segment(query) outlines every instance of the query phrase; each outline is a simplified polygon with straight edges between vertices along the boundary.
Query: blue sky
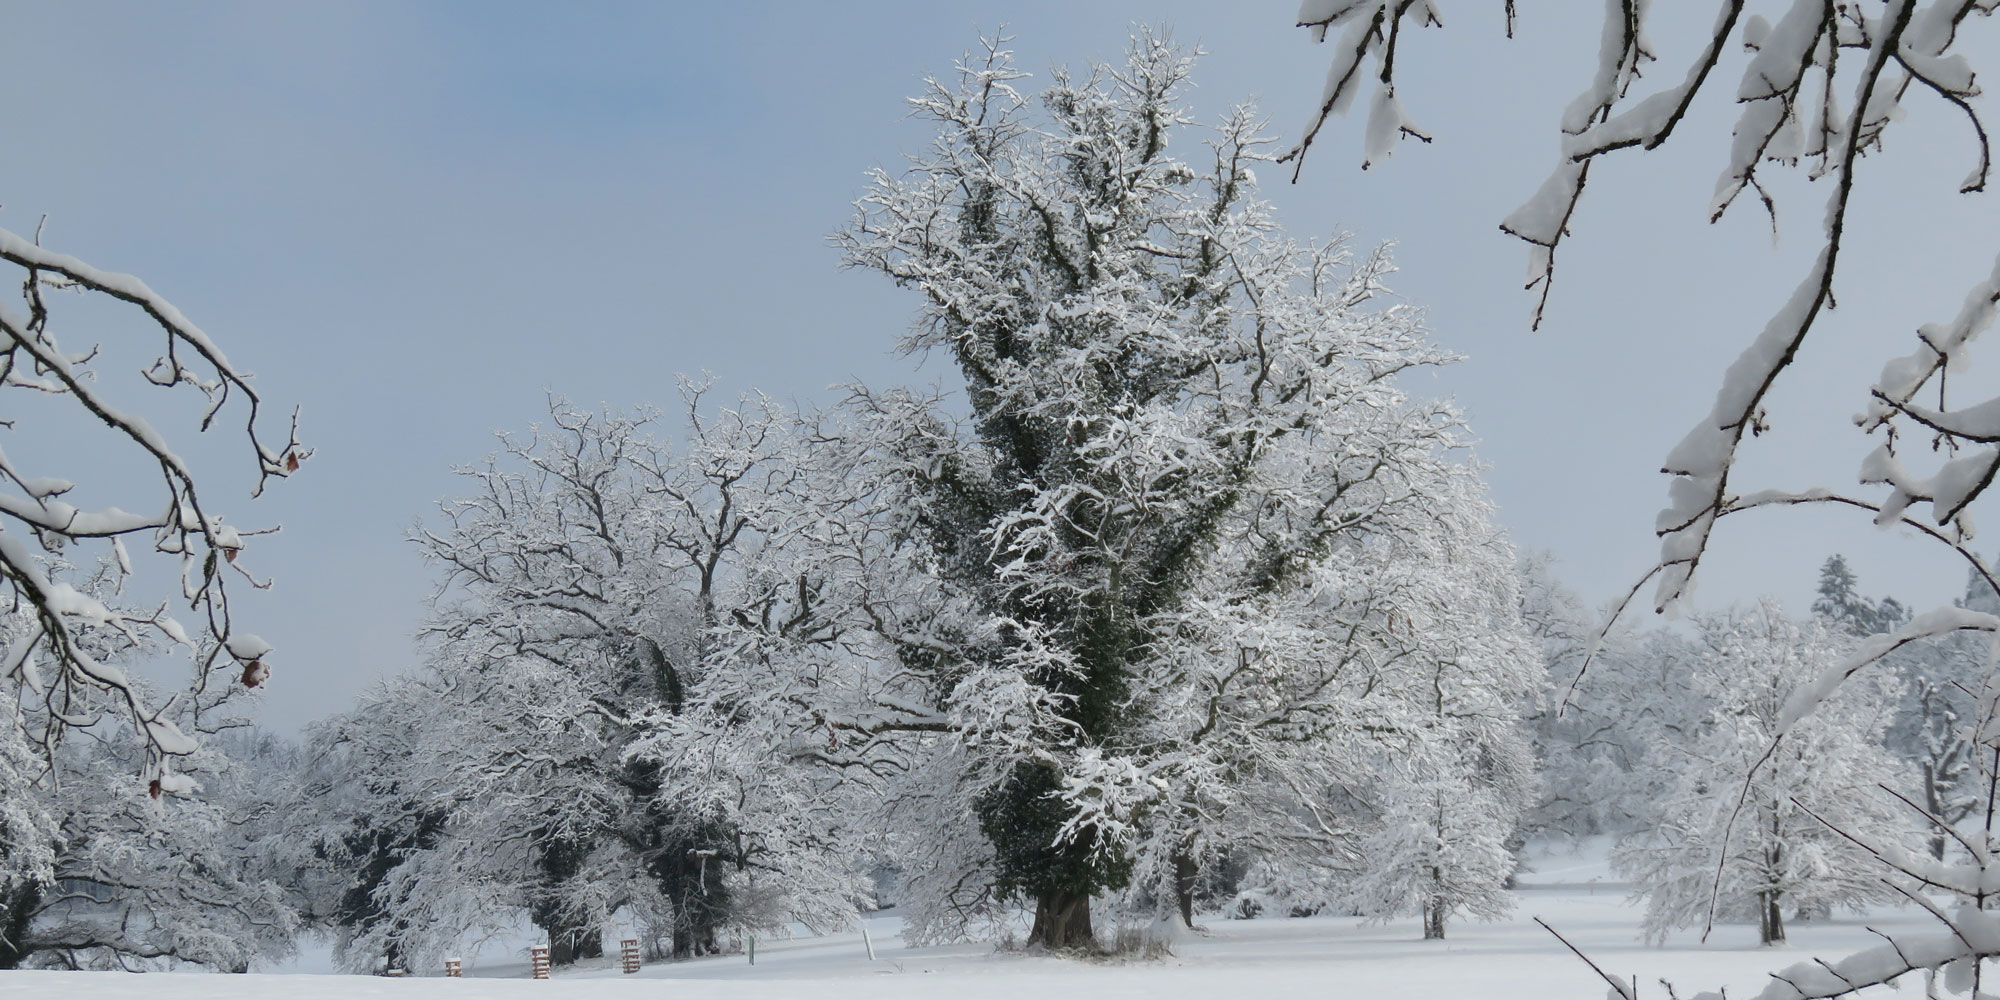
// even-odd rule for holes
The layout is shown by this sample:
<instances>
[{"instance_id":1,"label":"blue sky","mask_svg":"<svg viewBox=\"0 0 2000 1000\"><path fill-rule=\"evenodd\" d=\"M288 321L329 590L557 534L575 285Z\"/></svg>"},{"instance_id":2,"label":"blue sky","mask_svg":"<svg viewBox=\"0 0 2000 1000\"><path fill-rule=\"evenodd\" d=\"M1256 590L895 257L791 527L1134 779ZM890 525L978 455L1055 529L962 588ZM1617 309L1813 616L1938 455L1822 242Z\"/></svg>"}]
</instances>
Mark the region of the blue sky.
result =
<instances>
[{"instance_id":1,"label":"blue sky","mask_svg":"<svg viewBox=\"0 0 2000 1000\"><path fill-rule=\"evenodd\" d=\"M1295 136L1317 96L1327 54L1289 26L1292 3L499 4L19 4L5 15L11 99L0 103L0 225L24 233L47 214L46 245L146 278L218 338L275 402L300 404L315 460L265 499L224 508L241 523L286 525L251 553L277 586L244 602L256 629L279 648L267 716L282 729L338 708L375 677L407 665L433 575L404 537L440 498L461 489L449 468L484 457L496 431L530 424L552 390L591 405L671 401L675 372L713 371L725 386L820 403L834 382L937 379L888 351L917 303L874 277L840 271L824 236L844 224L864 172L923 142L901 99L1003 20L1027 69L1117 57L1132 22L1169 24L1179 40L1208 48L1189 102L1204 121L1255 95L1282 136ZM1450 27L1417 35L1405 53L1403 103L1439 140L1360 172L1359 121L1331 127L1295 187L1276 166L1263 179L1292 233L1398 241L1398 291L1427 308L1437 339L1470 359L1415 390L1455 396L1470 413L1503 519L1523 545L1555 551L1564 577L1594 601L1623 589L1652 559L1651 517L1665 496L1658 460L1710 402L1721 370L1801 274L1824 191L1789 176L1780 181L1780 238L1746 204L1713 228L1702 217L1732 120L1733 64L1674 146L1599 168L1545 328L1527 331L1526 252L1495 229L1554 161L1556 113L1589 74L1597 23L1563 4L1523 3L1520 38L1502 40L1497 5L1453 5ZM1972 161L1963 132L1922 103L1884 156L1868 160L1841 305L1774 400L1775 433L1754 444L1746 486L1846 485L1868 446L1846 425L1884 357L1905 350L1916 324L1948 317L1969 285L1991 270L2000 210L1950 193ZM1957 592L1963 573L1944 559L1846 515L1787 512L1723 527L1699 594L1710 605L1772 592L1800 611L1825 554L1847 551L1868 591L1933 603ZM1656 40L1671 78L1708 15L1659 11ZM7 441L8 452L54 463L90 461L88 436ZM84 311L67 340L134 338L130 317ZM238 457L228 441L188 449L224 469ZM1981 24L1971 54L1992 65L1994 33ZM95 502L150 505L112 490Z\"/></svg>"}]
</instances>

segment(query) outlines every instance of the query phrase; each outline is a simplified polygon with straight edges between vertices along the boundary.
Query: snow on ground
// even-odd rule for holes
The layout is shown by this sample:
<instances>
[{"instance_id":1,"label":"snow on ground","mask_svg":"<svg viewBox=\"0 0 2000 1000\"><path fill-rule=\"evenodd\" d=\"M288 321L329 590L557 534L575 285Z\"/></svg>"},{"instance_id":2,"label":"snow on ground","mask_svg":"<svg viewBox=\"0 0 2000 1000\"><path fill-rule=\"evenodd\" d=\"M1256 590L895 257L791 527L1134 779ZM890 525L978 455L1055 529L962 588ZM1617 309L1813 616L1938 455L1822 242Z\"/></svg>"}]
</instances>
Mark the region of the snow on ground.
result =
<instances>
[{"instance_id":1,"label":"snow on ground","mask_svg":"<svg viewBox=\"0 0 2000 1000\"><path fill-rule=\"evenodd\" d=\"M1520 904L1512 919L1495 924L1455 923L1444 942L1423 942L1414 919L1371 926L1349 917L1206 919L1207 934L1175 945L1175 956L1156 961L1078 961L996 952L989 944L903 949L893 909L868 920L879 960L868 961L860 932L759 942L754 967L741 954L649 967L633 977L619 974L615 958L538 982L528 979L525 955L511 962L494 955L462 980L289 974L136 976L119 973L0 972L0 995L10 1000L297 1000L502 998L506 1000L778 1000L890 1000L942 997L952 1000L1015 1000L1081 996L1091 1000L1333 997L1351 1000L1451 997L1457 1000L1596 1000L1606 994L1603 982L1530 919L1540 915L1615 975L1638 977L1643 996L1666 996L1658 978L1670 977L1682 996L1727 985L1731 997L1751 997L1767 982L1767 973L1818 955L1831 958L1881 942L1865 926L1889 931L1922 929L1927 918L1907 910L1792 925L1790 947L1758 948L1753 926L1723 925L1704 946L1687 933L1656 949L1637 940L1640 911L1606 871L1598 844L1577 853L1538 853L1519 893ZM1877 991L1869 997L1922 997L1922 982L1912 975L1895 991Z\"/></svg>"}]
</instances>

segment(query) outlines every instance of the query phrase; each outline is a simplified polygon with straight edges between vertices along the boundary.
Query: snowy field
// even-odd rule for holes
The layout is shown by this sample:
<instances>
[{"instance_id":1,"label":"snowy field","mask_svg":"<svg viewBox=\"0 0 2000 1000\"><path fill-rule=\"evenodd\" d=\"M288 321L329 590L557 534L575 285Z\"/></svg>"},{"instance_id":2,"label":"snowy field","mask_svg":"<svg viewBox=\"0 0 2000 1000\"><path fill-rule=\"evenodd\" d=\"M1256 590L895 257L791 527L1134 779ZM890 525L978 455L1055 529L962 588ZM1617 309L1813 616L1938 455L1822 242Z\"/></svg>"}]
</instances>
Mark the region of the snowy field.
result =
<instances>
[{"instance_id":1,"label":"snowy field","mask_svg":"<svg viewBox=\"0 0 2000 1000\"><path fill-rule=\"evenodd\" d=\"M560 972L548 983L528 979L525 955L488 954L462 981L431 977L400 979L304 974L137 976L118 973L0 972L0 996L12 1000L194 1000L335 1000L339 998L669 998L859 1000L944 997L950 1000L1042 1000L1046 998L1340 998L1350 1000L1451 997L1457 1000L1596 1000L1605 993L1603 982L1530 919L1540 915L1615 974L1639 977L1642 997L1665 997L1659 978L1671 978L1682 996L1726 985L1730 997L1752 997L1768 981L1766 973L1818 955L1831 958L1881 942L1866 927L1891 931L1924 927L1922 915L1900 910L1792 926L1789 947L1758 948L1753 926L1723 926L1705 946L1686 934L1658 949L1637 940L1640 912L1592 855L1537 856L1514 917L1502 923L1455 923L1444 942L1424 942L1416 920L1368 926L1351 917L1206 919L1207 934L1181 942L1165 960L1080 962L999 952L984 944L907 950L895 939L900 921L889 911L868 922L879 959L868 961L860 933L760 942L754 967L741 955L649 966L634 977L619 974L614 959ZM1911 975L1896 990L1871 992L1870 997L1922 997L1922 980Z\"/></svg>"}]
</instances>

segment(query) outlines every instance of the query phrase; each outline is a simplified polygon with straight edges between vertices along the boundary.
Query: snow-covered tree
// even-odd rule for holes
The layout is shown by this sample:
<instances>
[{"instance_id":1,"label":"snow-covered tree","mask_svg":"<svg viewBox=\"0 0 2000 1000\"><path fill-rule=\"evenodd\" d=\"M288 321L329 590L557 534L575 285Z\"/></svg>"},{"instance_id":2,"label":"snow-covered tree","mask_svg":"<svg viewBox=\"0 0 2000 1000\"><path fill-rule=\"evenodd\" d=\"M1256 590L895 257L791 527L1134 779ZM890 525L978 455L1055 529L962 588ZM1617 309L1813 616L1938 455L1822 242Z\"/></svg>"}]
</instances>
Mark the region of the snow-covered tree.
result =
<instances>
[{"instance_id":1,"label":"snow-covered tree","mask_svg":"<svg viewBox=\"0 0 2000 1000\"><path fill-rule=\"evenodd\" d=\"M1536 748L1542 777L1540 801L1523 822L1530 834L1567 837L1628 833L1649 820L1670 773L1656 758L1691 740L1697 722L1707 714L1707 704L1685 678L1694 670L1695 653L1678 629L1605 629L1554 577L1545 559L1523 561L1522 619L1541 643L1548 671L1542 694L1524 721ZM1590 675L1578 684L1587 661Z\"/></svg>"},{"instance_id":2,"label":"snow-covered tree","mask_svg":"<svg viewBox=\"0 0 2000 1000\"><path fill-rule=\"evenodd\" d=\"M677 547L693 543L675 532L666 495L678 471L664 450L644 436L645 420L584 412L553 402L550 427L504 443L505 458L466 472L479 492L444 505L448 528L424 532L419 541L448 574L431 630L438 683L463 687L460 716L432 733L449 763L453 829L475 838L502 838L522 849L490 860L525 867L510 874L559 963L600 954L607 903L622 903L635 889L612 887L613 879L644 883L645 853L668 865L705 846L627 843L669 826L664 817L647 817L656 788L623 759L637 713L653 703L673 703L684 686L700 627L694 623L696 592L684 588ZM697 879L674 903L698 936L710 886Z\"/></svg>"},{"instance_id":3,"label":"snow-covered tree","mask_svg":"<svg viewBox=\"0 0 2000 1000\"><path fill-rule=\"evenodd\" d=\"M1488 545L1484 550L1451 548L1449 559L1417 563L1417 569L1437 587L1428 615L1411 623L1412 636L1426 639L1410 649L1412 662L1399 672L1401 711L1395 716L1404 731L1383 741L1386 752L1375 758L1377 775L1363 794L1380 811L1366 827L1359 851L1360 864L1340 902L1372 918L1421 915L1425 939L1443 939L1448 919L1460 914L1492 920L1511 910L1514 900L1507 887L1517 867L1519 822L1535 802L1535 765L1531 745L1520 722L1523 707L1537 694L1546 669L1522 626L1513 578L1513 553L1506 545Z\"/></svg>"},{"instance_id":4,"label":"snow-covered tree","mask_svg":"<svg viewBox=\"0 0 2000 1000\"><path fill-rule=\"evenodd\" d=\"M1515 901L1505 887L1518 864L1509 840L1511 821L1523 804L1501 796L1470 767L1455 767L1381 786L1387 810L1362 840L1359 852L1366 861L1349 896L1356 910L1378 919L1415 915L1422 917L1424 939L1444 939L1448 919L1461 913L1482 919L1498 919L1512 910ZM1469 744L1458 749L1476 762L1480 750Z\"/></svg>"},{"instance_id":5,"label":"snow-covered tree","mask_svg":"<svg viewBox=\"0 0 2000 1000\"><path fill-rule=\"evenodd\" d=\"M1158 753L1150 771L1166 786L1146 808L1133 836L1138 894L1178 901L1181 920L1191 922L1191 889L1227 859L1248 863L1257 891L1303 911L1334 905L1386 918L1426 910L1440 934L1444 917L1462 905L1483 916L1510 875L1517 820L1532 801L1534 764L1517 720L1541 673L1540 659L1520 623L1512 575L1513 551L1486 519L1487 510L1473 483L1461 481L1457 508L1442 507L1441 531L1372 550L1357 546L1339 572L1326 572L1306 605L1269 615L1255 630L1242 621L1225 638L1263 659L1323 663L1321 673L1292 665L1298 687L1259 693L1241 658L1207 644L1187 647L1184 663L1220 672L1193 686L1169 675L1150 684L1160 700L1139 703L1131 721L1147 742L1175 748ZM1458 815L1412 844L1408 808L1449 782L1465 788L1488 807L1480 815ZM1479 849L1473 840L1496 842L1506 861L1487 870L1459 867L1458 860ZM1440 848L1452 854L1426 875L1399 865L1399 854ZM1373 610L1386 616L1379 634L1355 627ZM1309 645L1290 638L1294 630L1313 639Z\"/></svg>"},{"instance_id":6,"label":"snow-covered tree","mask_svg":"<svg viewBox=\"0 0 2000 1000\"><path fill-rule=\"evenodd\" d=\"M1861 637L1891 631L1908 621L1909 611L1892 596L1872 601L1858 593L1858 578L1840 554L1834 554L1822 566L1812 610L1814 615L1826 620L1836 628Z\"/></svg>"},{"instance_id":7,"label":"snow-covered tree","mask_svg":"<svg viewBox=\"0 0 2000 1000\"><path fill-rule=\"evenodd\" d=\"M234 731L244 727L242 687L231 684L160 699L137 677L125 689L75 688L69 692L70 723L51 723L38 717L48 706L38 699L8 697L0 714L6 733L0 743L0 860L0 968L27 966L142 968L179 961L239 972L254 958L287 954L298 920L268 861L268 786L253 779L229 780ZM120 671L159 653L162 643L109 622L73 622L69 641L95 663ZM156 706L156 720L189 740L191 752L159 758L156 742L116 718L131 699ZM115 607L116 568L78 577L64 563L50 561L47 574L107 607ZM0 621L0 641L31 635L40 626L26 606ZM144 768L155 774L147 783L133 780Z\"/></svg>"},{"instance_id":8,"label":"snow-covered tree","mask_svg":"<svg viewBox=\"0 0 2000 1000\"><path fill-rule=\"evenodd\" d=\"M1858 579L1840 553L1829 557L1822 566L1812 610L1813 614L1857 635L1874 634L1875 604L1857 594Z\"/></svg>"},{"instance_id":9,"label":"snow-covered tree","mask_svg":"<svg viewBox=\"0 0 2000 1000\"><path fill-rule=\"evenodd\" d=\"M100 714L97 725L63 731L30 718L24 725L8 718L10 738L0 740L0 763L8 779L0 792L0 909L8 924L0 950L0 967L149 968L165 963L193 963L224 971L244 971L253 959L281 957L291 951L298 916L271 863L272 798L278 786L255 772L231 774L250 745L234 734L244 728L239 687L231 687L157 702L178 732L206 736L193 752L155 763L157 777L143 785L132 778L155 752L143 735L104 716L104 703L127 695L100 690L76 706L80 715ZM101 624L78 629L74 641L102 665L121 665L157 652L154 644L130 645L122 628ZM84 580L82 589L109 603L110 574ZM48 752L33 747L25 733L62 732ZM9 700L6 712L37 712L37 702ZM151 700L152 692L135 679L132 695ZM18 634L32 626L17 620L7 623Z\"/></svg>"},{"instance_id":10,"label":"snow-covered tree","mask_svg":"<svg viewBox=\"0 0 2000 1000\"><path fill-rule=\"evenodd\" d=\"M18 435L37 466L55 433L85 441L111 460L144 472L157 493L127 495L119 506L79 507L73 497L104 504L104 487L73 481L54 469L24 467L0 449L0 591L14 609L27 609L0 660L0 676L12 696L36 703L38 709L14 714L14 724L37 726L28 736L51 758L63 729L94 725L102 712L124 715L148 751L134 768L158 777L163 759L195 753L195 739L177 729L174 699L146 699L133 675L96 655L80 635L89 628L115 628L129 644L163 642L184 654L193 667L186 697L213 699L212 687L259 684L268 672L268 643L235 627L226 587L232 574L261 587L237 562L248 535L215 512L213 473L200 480L128 389L139 380L167 391L186 386L204 400L198 427L205 432L235 398L255 475L253 496L272 478L289 476L309 454L296 439L296 415L283 445L269 444L261 399L246 373L231 363L212 339L142 281L129 275L107 272L0 228L0 260L18 270L21 312L0 306L0 390L10 402L5 430ZM121 579L134 571L128 539L150 547L179 579L174 595L149 608L118 607L65 579L57 566L103 559ZM86 320L91 305L75 298L127 304L145 315L138 325L156 328L158 354L148 363L122 343L80 343L64 339L55 315L73 304ZM168 612L175 603L189 609L193 629ZM138 379L126 379L125 362L137 369Z\"/></svg>"},{"instance_id":11,"label":"snow-covered tree","mask_svg":"<svg viewBox=\"0 0 2000 1000\"><path fill-rule=\"evenodd\" d=\"M1460 440L1451 408L1406 397L1395 375L1451 358L1427 343L1416 311L1386 296L1387 256L1288 241L1254 191L1270 143L1248 107L1197 130L1180 104L1190 57L1151 35L1139 36L1122 65L1055 75L1037 102L1016 90L1024 75L996 41L912 102L937 138L905 171L877 173L841 243L848 265L881 273L920 293L924 308L903 350L946 352L964 377L963 414L917 393L858 390L842 440L860 453L885 523L829 614L853 615L890 653L889 681L843 682L854 707L840 710L816 690L808 715L832 740L870 748L892 734L911 761L888 794L910 831L911 936L950 934L1009 900L1032 907L1031 943L1060 949L1093 947L1092 898L1134 886L1174 900L1199 869L1225 855L1210 833L1273 808L1304 814L1367 740L1370 680L1436 662L1462 634L1421 635L1428 593L1397 576L1396 563L1462 524L1472 472L1445 456ZM1348 833L1328 819L1312 832L1323 850Z\"/></svg>"},{"instance_id":12,"label":"snow-covered tree","mask_svg":"<svg viewBox=\"0 0 2000 1000\"><path fill-rule=\"evenodd\" d=\"M1674 728L1691 713L1673 697L1686 687L1665 680L1685 665L1677 634L1664 631L1641 634L1622 629L1601 635L1597 616L1585 610L1577 597L1557 580L1547 555L1526 556L1521 563L1521 619L1540 646L1547 673L1539 696L1524 720L1536 752L1542 779L1539 801L1522 822L1530 834L1571 837L1630 831L1644 807L1658 797L1656 769L1649 764L1660 727ZM1575 686L1587 660L1594 660L1592 683Z\"/></svg>"},{"instance_id":13,"label":"snow-covered tree","mask_svg":"<svg viewBox=\"0 0 2000 1000\"><path fill-rule=\"evenodd\" d=\"M1640 72L1655 56L1645 28L1664 10L1693 17L1681 5L1608 4L1591 83L1561 113L1557 167L1529 201L1503 221L1503 228L1530 243L1530 283L1546 305L1562 240L1582 222L1581 201L1594 163L1623 149L1653 150L1687 128L1696 99L1732 50L1748 50L1736 92L1738 112L1709 215L1716 220L1748 190L1775 216L1775 204L1760 172L1773 164L1805 168L1809 177L1829 181L1810 266L1726 371L1712 408L1668 455L1669 501L1655 523L1662 541L1654 606L1663 611L1683 603L1719 518L1776 505L1833 504L1871 511L1879 524L1900 523L1953 550L1991 585L1995 573L1968 548L1972 508L1992 482L1996 459L1993 400L1973 400L1949 401L1944 374L1967 365L1971 339L1992 323L2000 300L2000 267L1973 287L1947 319L1922 326L1907 353L1886 357L1881 379L1871 390L1859 428L1882 438L1857 477L1862 485L1888 487L1878 500L1826 488L1750 491L1733 482L1744 434L1767 427L1766 401L1823 315L1832 305L1852 208L1883 187L1858 180L1855 165L1864 153L1891 151L1891 138L1925 117L1905 115L1905 102L1932 100L1965 122L1973 167L1959 186L1961 194L1986 191L1993 158L1973 62L1978 19L2000 10L1995 0L1720 0L1685 73L1656 90L1641 84ZM1291 157L1299 163L1324 126L1373 84L1365 159L1377 163L1405 134L1417 134L1397 96L1397 72L1415 64L1395 51L1442 18L1429 0L1302 0L1297 21L1319 41L1338 38L1321 103ZM1848 996L1914 968L1954 967L1954 988L1979 990L1981 959L2000 952L1980 945L1989 928L1951 926L1925 940L1911 935L1838 963L1788 968L1764 993L1767 998ZM1945 607L1918 615L1882 642L1868 642L1802 691L1780 722L1779 733L1810 713L1845 680L1900 646L1953 632L2000 633L2000 618ZM1975 874L1929 875L1952 885L1973 885ZM1910 467L1929 444L1928 471ZM1503 8L1510 33L1516 12L1511 1ZM1928 517L1912 511L1928 500Z\"/></svg>"},{"instance_id":14,"label":"snow-covered tree","mask_svg":"<svg viewBox=\"0 0 2000 1000\"><path fill-rule=\"evenodd\" d=\"M1916 725L1915 761L1922 808L1933 820L1927 843L1933 859L1943 861L1950 838L1949 830L1975 813L1983 803L1972 783L1978 774L1969 729L1970 719L1960 713L1966 700L1956 690L1927 673L1917 673L1912 682L1916 690L1910 709Z\"/></svg>"},{"instance_id":15,"label":"snow-covered tree","mask_svg":"<svg viewBox=\"0 0 2000 1000\"><path fill-rule=\"evenodd\" d=\"M1676 927L1698 926L1714 918L1755 921L1763 943L1783 942L1785 913L1814 914L1899 899L1863 844L1894 845L1909 839L1911 813L1885 791L1903 784L1900 766L1882 743L1900 700L1892 682L1880 676L1852 685L1807 719L1784 730L1788 701L1846 652L1846 645L1824 624L1789 621L1775 602L1767 600L1750 610L1698 616L1694 623L1700 659L1690 682L1711 707L1693 739L1662 750L1657 759L1674 772L1670 790L1658 805L1654 829L1629 837L1614 854L1614 864L1648 900L1646 931L1657 939Z\"/></svg>"},{"instance_id":16,"label":"snow-covered tree","mask_svg":"<svg viewBox=\"0 0 2000 1000\"><path fill-rule=\"evenodd\" d=\"M1980 696L1991 668L1991 639L1975 632L1953 634L1904 645L1884 655L1880 667L1903 677L1906 690L1901 717L1890 732L1890 747L1915 765L1915 798L1929 816L1929 847L1932 858L1943 861L1954 840L1949 830L1984 807L1973 724L1980 713ZM1988 615L1997 610L1983 577L1970 572L1966 590L1956 607Z\"/></svg>"},{"instance_id":17,"label":"snow-covered tree","mask_svg":"<svg viewBox=\"0 0 2000 1000\"><path fill-rule=\"evenodd\" d=\"M719 663L713 635L723 617L748 621L768 610L770 594L756 567L789 489L795 420L760 396L709 413L702 383L683 382L686 438L674 449L651 436L656 416L587 413L556 400L548 426L504 441L502 455L466 473L479 491L444 505L446 525L422 533L418 541L447 572L427 635L432 654L422 673L387 688L314 742L349 765L346 819L319 834L326 853L360 861L339 905L350 966L435 955L476 930L524 910L548 935L556 963L600 954L602 932L614 918L662 931L679 958L715 951L728 933L851 919L860 884L842 832L809 804L815 790L776 762L729 754L728 720L708 703L704 681Z\"/></svg>"},{"instance_id":18,"label":"snow-covered tree","mask_svg":"<svg viewBox=\"0 0 2000 1000\"><path fill-rule=\"evenodd\" d=\"M1975 775L1968 729L1979 674L1985 669L1986 643L1970 637L1954 635L1906 646L1885 657L1881 668L1902 678L1902 710L1886 738L1892 751L1915 765L1910 771L1921 807L1931 819L1928 843L1933 859L1944 860L1951 826L1973 814L1980 804L1970 783ZM1892 596L1873 601L1858 594L1858 578L1837 553L1822 566L1813 613L1836 630L1863 637L1892 632L1909 623L1909 610Z\"/></svg>"},{"instance_id":19,"label":"snow-covered tree","mask_svg":"<svg viewBox=\"0 0 2000 1000\"><path fill-rule=\"evenodd\" d=\"M265 860L264 833L272 827L253 793L225 786L236 763L210 744L176 762L181 791L155 798L130 778L146 747L127 732L101 739L69 740L63 748L62 781L45 781L40 789L59 827L49 879L35 896L16 945L21 962L50 968L148 968L159 960L202 965L218 971L246 971L254 959L288 956L299 926L296 911Z\"/></svg>"},{"instance_id":20,"label":"snow-covered tree","mask_svg":"<svg viewBox=\"0 0 2000 1000\"><path fill-rule=\"evenodd\" d=\"M48 761L37 754L25 735L25 728L14 716L19 711L12 699L0 698L0 969L17 968L27 955L21 944L42 892L52 881L59 826L39 788Z\"/></svg>"},{"instance_id":21,"label":"snow-covered tree","mask_svg":"<svg viewBox=\"0 0 2000 1000\"><path fill-rule=\"evenodd\" d=\"M332 938L335 958L351 970L365 972L412 967L404 942L418 939L414 921L427 920L458 928L478 923L461 910L447 920L394 905L383 888L403 863L436 849L450 802L437 798L423 743L439 704L434 692L414 678L398 678L369 691L354 707L311 728L290 786L294 795L279 824L284 851L280 863L308 924ZM460 883L458 896L488 903L488 896Z\"/></svg>"}]
</instances>

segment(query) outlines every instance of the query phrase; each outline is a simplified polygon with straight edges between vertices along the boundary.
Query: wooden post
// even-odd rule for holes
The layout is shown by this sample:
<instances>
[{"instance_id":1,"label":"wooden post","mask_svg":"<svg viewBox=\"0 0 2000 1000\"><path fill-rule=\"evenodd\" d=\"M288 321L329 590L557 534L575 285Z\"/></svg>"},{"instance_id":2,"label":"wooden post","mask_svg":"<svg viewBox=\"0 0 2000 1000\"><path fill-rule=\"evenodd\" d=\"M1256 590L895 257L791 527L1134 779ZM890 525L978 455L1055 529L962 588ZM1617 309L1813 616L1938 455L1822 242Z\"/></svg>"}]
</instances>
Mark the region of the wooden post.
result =
<instances>
[{"instance_id":1,"label":"wooden post","mask_svg":"<svg viewBox=\"0 0 2000 1000\"><path fill-rule=\"evenodd\" d=\"M550 968L549 947L545 945L531 947L531 958L532 978L539 980L546 980L550 978Z\"/></svg>"},{"instance_id":2,"label":"wooden post","mask_svg":"<svg viewBox=\"0 0 2000 1000\"><path fill-rule=\"evenodd\" d=\"M876 961L876 955L872 945L872 941L864 918L860 922L861 933L868 958L871 962Z\"/></svg>"},{"instance_id":3,"label":"wooden post","mask_svg":"<svg viewBox=\"0 0 2000 1000\"><path fill-rule=\"evenodd\" d=\"M462 963L460 958L453 958L448 958L444 960L445 974L448 978L462 978Z\"/></svg>"},{"instance_id":4,"label":"wooden post","mask_svg":"<svg viewBox=\"0 0 2000 1000\"><path fill-rule=\"evenodd\" d=\"M641 970L641 959L638 939L622 939L621 944L621 951L622 973L627 974L634 974Z\"/></svg>"},{"instance_id":5,"label":"wooden post","mask_svg":"<svg viewBox=\"0 0 2000 1000\"><path fill-rule=\"evenodd\" d=\"M755 962L755 939L753 934L748 937L748 946L747 950L748 956L748 964L754 966Z\"/></svg>"}]
</instances>

